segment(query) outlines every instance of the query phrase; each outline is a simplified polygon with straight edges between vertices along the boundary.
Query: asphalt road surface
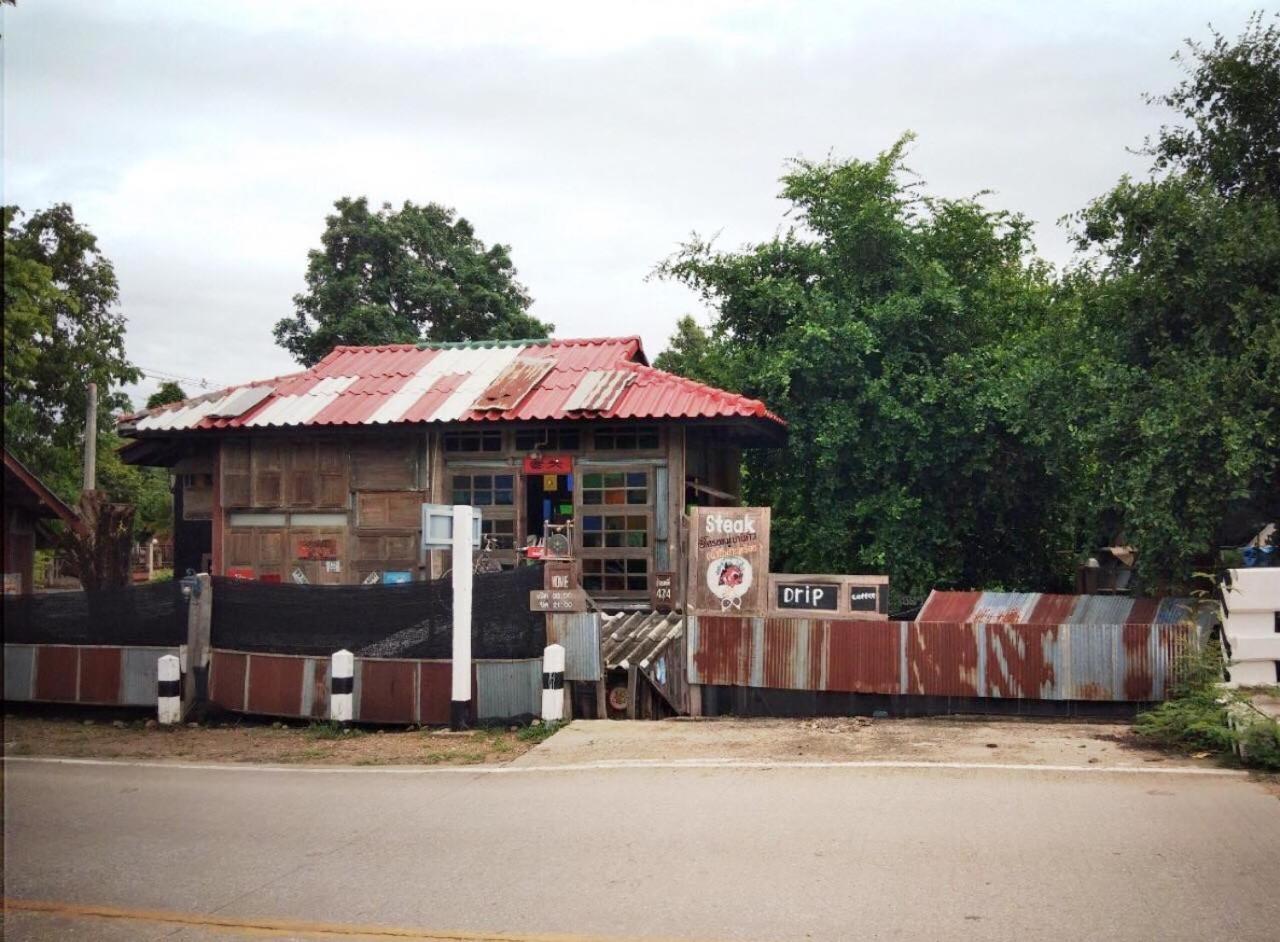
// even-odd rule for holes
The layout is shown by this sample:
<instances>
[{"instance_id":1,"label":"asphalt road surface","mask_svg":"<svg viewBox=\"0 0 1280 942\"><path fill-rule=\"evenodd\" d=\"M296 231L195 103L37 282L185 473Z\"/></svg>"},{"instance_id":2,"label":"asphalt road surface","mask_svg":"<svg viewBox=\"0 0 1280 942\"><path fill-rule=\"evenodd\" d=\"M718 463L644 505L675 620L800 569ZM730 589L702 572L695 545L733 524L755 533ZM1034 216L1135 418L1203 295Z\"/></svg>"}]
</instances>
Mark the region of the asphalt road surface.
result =
<instances>
[{"instance_id":1,"label":"asphalt road surface","mask_svg":"<svg viewBox=\"0 0 1280 942\"><path fill-rule=\"evenodd\" d=\"M642 939L863 940L1211 939L1275 940L1280 921L1280 801L1272 787L1236 775L1101 769L1043 770L861 766L648 767L476 770L191 768L8 760L4 765L7 939L446 938Z\"/></svg>"}]
</instances>

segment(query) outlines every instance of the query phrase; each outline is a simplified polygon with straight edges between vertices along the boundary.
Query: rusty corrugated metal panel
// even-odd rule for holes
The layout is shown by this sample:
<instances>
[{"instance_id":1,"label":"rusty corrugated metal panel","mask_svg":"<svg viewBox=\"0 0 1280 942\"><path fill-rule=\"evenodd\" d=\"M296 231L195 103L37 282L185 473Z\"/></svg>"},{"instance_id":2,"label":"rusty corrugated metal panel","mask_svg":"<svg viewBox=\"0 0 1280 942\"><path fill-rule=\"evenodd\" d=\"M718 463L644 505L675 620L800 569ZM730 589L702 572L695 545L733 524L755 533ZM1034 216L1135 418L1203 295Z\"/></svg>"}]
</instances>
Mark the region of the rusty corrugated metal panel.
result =
<instances>
[{"instance_id":1,"label":"rusty corrugated metal panel","mask_svg":"<svg viewBox=\"0 0 1280 942\"><path fill-rule=\"evenodd\" d=\"M281 655L249 654L247 667L248 681L246 712L283 716L297 716L302 714L304 662L306 658L301 656Z\"/></svg>"},{"instance_id":2,"label":"rusty corrugated metal panel","mask_svg":"<svg viewBox=\"0 0 1280 942\"><path fill-rule=\"evenodd\" d=\"M1066 691L1065 699L1092 700L1106 700L1123 699L1117 695L1118 659L1120 626L1114 624L1076 623L1067 626L1067 635L1070 651L1070 683Z\"/></svg>"},{"instance_id":3,"label":"rusty corrugated metal panel","mask_svg":"<svg viewBox=\"0 0 1280 942\"><path fill-rule=\"evenodd\" d=\"M985 696L1008 698L1061 699L1061 685L1066 676L1065 663L1065 646L1059 643L1059 637L1066 630L1057 625L987 623L984 628L986 650L985 669Z\"/></svg>"},{"instance_id":4,"label":"rusty corrugated metal panel","mask_svg":"<svg viewBox=\"0 0 1280 942\"><path fill-rule=\"evenodd\" d=\"M974 591L946 591L934 589L930 594L915 620L919 622L950 622L954 623L968 621L971 613L983 593Z\"/></svg>"},{"instance_id":5,"label":"rusty corrugated metal panel","mask_svg":"<svg viewBox=\"0 0 1280 942\"><path fill-rule=\"evenodd\" d=\"M245 683L248 659L248 655L243 653L214 650L211 657L210 678L210 699L219 706L232 712L243 712L245 708Z\"/></svg>"},{"instance_id":6,"label":"rusty corrugated metal panel","mask_svg":"<svg viewBox=\"0 0 1280 942\"><path fill-rule=\"evenodd\" d=\"M417 722L416 698L418 682L417 661L362 658L356 658L357 692L355 718L361 722L406 723Z\"/></svg>"},{"instance_id":7,"label":"rusty corrugated metal panel","mask_svg":"<svg viewBox=\"0 0 1280 942\"><path fill-rule=\"evenodd\" d=\"M555 360L548 357L517 357L476 399L472 405L472 409L507 411L515 408L532 390L555 365Z\"/></svg>"},{"instance_id":8,"label":"rusty corrugated metal panel","mask_svg":"<svg viewBox=\"0 0 1280 942\"><path fill-rule=\"evenodd\" d=\"M751 682L753 627L750 619L741 617L707 616L689 616L688 621L690 662L689 673L690 683L750 686Z\"/></svg>"},{"instance_id":9,"label":"rusty corrugated metal panel","mask_svg":"<svg viewBox=\"0 0 1280 942\"><path fill-rule=\"evenodd\" d=\"M116 647L81 647L79 655L79 679L78 702L115 705L120 702L122 650Z\"/></svg>"},{"instance_id":10,"label":"rusty corrugated metal panel","mask_svg":"<svg viewBox=\"0 0 1280 942\"><path fill-rule=\"evenodd\" d=\"M907 639L907 693L925 695L978 696L983 686L980 665L985 653L979 642L980 625L960 623L916 623L909 624Z\"/></svg>"},{"instance_id":11,"label":"rusty corrugated metal panel","mask_svg":"<svg viewBox=\"0 0 1280 942\"><path fill-rule=\"evenodd\" d=\"M1120 596L1097 596L1083 595L1077 597L1077 601L1068 620L1070 624L1083 625L1117 625L1127 623L1134 604L1134 599Z\"/></svg>"},{"instance_id":12,"label":"rusty corrugated metal panel","mask_svg":"<svg viewBox=\"0 0 1280 942\"><path fill-rule=\"evenodd\" d=\"M817 689L820 678L811 677L810 642L815 634L815 624L807 619L783 618L766 618L763 623L762 676L759 686L783 689Z\"/></svg>"},{"instance_id":13,"label":"rusty corrugated metal panel","mask_svg":"<svg viewBox=\"0 0 1280 942\"><path fill-rule=\"evenodd\" d=\"M78 652L75 646L53 645L40 645L36 651L34 700L72 703L76 701Z\"/></svg>"},{"instance_id":14,"label":"rusty corrugated metal panel","mask_svg":"<svg viewBox=\"0 0 1280 942\"><path fill-rule=\"evenodd\" d=\"M601 616L594 612L577 613L554 613L547 616L547 644L557 643L565 647L565 679L571 681L597 681L603 676L601 665Z\"/></svg>"},{"instance_id":15,"label":"rusty corrugated metal panel","mask_svg":"<svg viewBox=\"0 0 1280 942\"><path fill-rule=\"evenodd\" d=\"M1077 597L1073 595L1045 593L1039 595L1028 617L1025 621L1029 624L1048 625L1058 625L1066 623L1076 603Z\"/></svg>"},{"instance_id":16,"label":"rusty corrugated metal panel","mask_svg":"<svg viewBox=\"0 0 1280 942\"><path fill-rule=\"evenodd\" d=\"M988 623L1027 623L1039 599L1039 594L1033 593L983 592L965 621Z\"/></svg>"},{"instance_id":17,"label":"rusty corrugated metal panel","mask_svg":"<svg viewBox=\"0 0 1280 942\"><path fill-rule=\"evenodd\" d=\"M479 720L502 720L539 714L541 710L541 687L542 667L540 659L506 661L488 660L476 661L476 700Z\"/></svg>"},{"instance_id":18,"label":"rusty corrugated metal panel","mask_svg":"<svg viewBox=\"0 0 1280 942\"><path fill-rule=\"evenodd\" d=\"M821 674L815 678L815 687L806 688L845 692L896 694L901 690L901 622L826 620L815 624L821 643L810 646L822 649Z\"/></svg>"}]
</instances>

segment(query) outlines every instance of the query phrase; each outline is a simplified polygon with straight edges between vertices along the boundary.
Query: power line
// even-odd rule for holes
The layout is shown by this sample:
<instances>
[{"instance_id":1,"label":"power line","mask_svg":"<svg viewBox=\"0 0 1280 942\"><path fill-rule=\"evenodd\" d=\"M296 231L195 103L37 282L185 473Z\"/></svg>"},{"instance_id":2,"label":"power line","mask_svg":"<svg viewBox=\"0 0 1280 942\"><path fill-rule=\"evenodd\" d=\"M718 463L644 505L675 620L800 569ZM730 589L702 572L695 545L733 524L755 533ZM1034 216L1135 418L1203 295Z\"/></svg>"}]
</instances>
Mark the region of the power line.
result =
<instances>
[{"instance_id":1,"label":"power line","mask_svg":"<svg viewBox=\"0 0 1280 942\"><path fill-rule=\"evenodd\" d=\"M181 382L195 385L202 389L223 388L226 384L216 382L203 377L192 377L139 366L135 368L143 375L156 380Z\"/></svg>"}]
</instances>

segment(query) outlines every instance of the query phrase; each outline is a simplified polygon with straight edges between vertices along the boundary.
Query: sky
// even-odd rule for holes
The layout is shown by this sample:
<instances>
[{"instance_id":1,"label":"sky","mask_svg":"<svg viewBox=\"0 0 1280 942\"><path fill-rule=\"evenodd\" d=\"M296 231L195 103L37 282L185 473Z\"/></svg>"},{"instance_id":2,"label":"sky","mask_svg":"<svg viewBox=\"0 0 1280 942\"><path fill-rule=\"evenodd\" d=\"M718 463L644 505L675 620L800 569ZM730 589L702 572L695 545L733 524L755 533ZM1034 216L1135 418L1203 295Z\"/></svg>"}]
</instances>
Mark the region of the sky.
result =
<instances>
[{"instance_id":1,"label":"sky","mask_svg":"<svg viewBox=\"0 0 1280 942\"><path fill-rule=\"evenodd\" d=\"M458 209L486 243L506 243L538 317L555 324L557 337L640 334L652 360L682 315L709 316L689 290L648 276L695 231L730 249L767 238L790 224L777 182L790 158L872 158L909 130L918 135L907 162L937 196L983 196L990 207L1019 211L1035 222L1038 252L1059 267L1071 261L1067 233L1058 221L1149 162L1130 151L1171 116L1141 97L1170 88L1182 74L1172 57L1185 37L1240 33L1251 5L1226 2L810 2L376 2L22 0L3 10L3 200L29 210L68 201L117 268L130 359L152 375L128 391L138 403L158 385L157 373L179 376L188 392L299 370L273 340L273 323L290 313L334 199L365 194L372 203L437 202Z\"/></svg>"}]
</instances>

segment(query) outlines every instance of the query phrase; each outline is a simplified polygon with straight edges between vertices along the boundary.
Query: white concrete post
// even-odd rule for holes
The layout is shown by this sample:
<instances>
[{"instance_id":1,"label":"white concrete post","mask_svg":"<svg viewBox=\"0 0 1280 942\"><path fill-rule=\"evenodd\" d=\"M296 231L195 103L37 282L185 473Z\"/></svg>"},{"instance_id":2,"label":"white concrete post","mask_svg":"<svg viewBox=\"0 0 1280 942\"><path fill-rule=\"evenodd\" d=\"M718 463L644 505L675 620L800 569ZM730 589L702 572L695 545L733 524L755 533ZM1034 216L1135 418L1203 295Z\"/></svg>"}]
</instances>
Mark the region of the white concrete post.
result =
<instances>
[{"instance_id":1,"label":"white concrete post","mask_svg":"<svg viewBox=\"0 0 1280 942\"><path fill-rule=\"evenodd\" d=\"M331 659L330 682L330 699L329 716L332 721L345 723L353 721L354 657L351 651L343 649L333 654Z\"/></svg>"},{"instance_id":2,"label":"white concrete post","mask_svg":"<svg viewBox=\"0 0 1280 942\"><path fill-rule=\"evenodd\" d=\"M466 728L472 695L471 673L473 564L472 559L472 527L473 511L470 505L454 505L453 510L452 555L452 583L453 595L452 618L452 664L451 729L458 730Z\"/></svg>"},{"instance_id":3,"label":"white concrete post","mask_svg":"<svg viewBox=\"0 0 1280 942\"><path fill-rule=\"evenodd\" d=\"M558 644L550 644L544 650L542 684L542 720L546 723L559 723L564 717L564 690L565 648Z\"/></svg>"},{"instance_id":4,"label":"white concrete post","mask_svg":"<svg viewBox=\"0 0 1280 942\"><path fill-rule=\"evenodd\" d=\"M164 655L158 659L157 675L158 723L165 725L172 725L181 722L182 710L179 683L179 658L173 655Z\"/></svg>"}]
</instances>

